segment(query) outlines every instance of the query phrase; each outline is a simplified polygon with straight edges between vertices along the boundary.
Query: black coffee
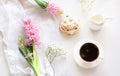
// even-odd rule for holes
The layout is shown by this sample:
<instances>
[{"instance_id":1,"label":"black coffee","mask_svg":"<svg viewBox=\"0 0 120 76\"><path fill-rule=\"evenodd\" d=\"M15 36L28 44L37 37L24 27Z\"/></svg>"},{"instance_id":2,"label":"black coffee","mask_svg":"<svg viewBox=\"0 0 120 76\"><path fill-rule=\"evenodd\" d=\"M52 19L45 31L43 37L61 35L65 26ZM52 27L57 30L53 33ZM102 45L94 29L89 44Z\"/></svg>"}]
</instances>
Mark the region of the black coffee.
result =
<instances>
[{"instance_id":1,"label":"black coffee","mask_svg":"<svg viewBox=\"0 0 120 76\"><path fill-rule=\"evenodd\" d=\"M82 59L88 62L94 61L96 58L97 60L97 58L99 54L99 50L97 46L95 44L91 43L86 43L81 47L80 51L80 55Z\"/></svg>"}]
</instances>

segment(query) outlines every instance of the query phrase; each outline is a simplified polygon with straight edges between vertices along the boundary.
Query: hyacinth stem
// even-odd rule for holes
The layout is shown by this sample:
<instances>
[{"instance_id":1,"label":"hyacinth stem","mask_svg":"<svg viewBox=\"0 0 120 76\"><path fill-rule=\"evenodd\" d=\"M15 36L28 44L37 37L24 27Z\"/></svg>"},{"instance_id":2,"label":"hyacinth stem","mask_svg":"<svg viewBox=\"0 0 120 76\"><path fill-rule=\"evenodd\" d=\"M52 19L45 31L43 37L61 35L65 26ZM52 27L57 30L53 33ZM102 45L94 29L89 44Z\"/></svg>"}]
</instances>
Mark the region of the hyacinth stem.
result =
<instances>
[{"instance_id":1,"label":"hyacinth stem","mask_svg":"<svg viewBox=\"0 0 120 76\"><path fill-rule=\"evenodd\" d=\"M43 9L45 9L47 7L48 3L46 1L42 0L35 0L36 3Z\"/></svg>"},{"instance_id":2,"label":"hyacinth stem","mask_svg":"<svg viewBox=\"0 0 120 76\"><path fill-rule=\"evenodd\" d=\"M36 76L40 76L40 72L39 61L35 48L34 43L33 46L33 69L36 75Z\"/></svg>"},{"instance_id":3,"label":"hyacinth stem","mask_svg":"<svg viewBox=\"0 0 120 76\"><path fill-rule=\"evenodd\" d=\"M40 76L39 67L37 66L38 67L34 66L32 67L35 74L35 76Z\"/></svg>"}]
</instances>

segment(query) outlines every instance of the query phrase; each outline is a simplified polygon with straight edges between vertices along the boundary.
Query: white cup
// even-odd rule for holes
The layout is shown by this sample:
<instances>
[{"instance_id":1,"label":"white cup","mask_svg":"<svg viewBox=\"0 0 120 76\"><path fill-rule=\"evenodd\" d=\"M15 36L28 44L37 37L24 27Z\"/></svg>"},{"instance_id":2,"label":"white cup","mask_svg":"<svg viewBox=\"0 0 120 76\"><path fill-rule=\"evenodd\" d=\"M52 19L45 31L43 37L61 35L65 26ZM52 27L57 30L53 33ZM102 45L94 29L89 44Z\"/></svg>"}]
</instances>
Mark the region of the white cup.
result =
<instances>
[{"instance_id":1,"label":"white cup","mask_svg":"<svg viewBox=\"0 0 120 76\"><path fill-rule=\"evenodd\" d=\"M86 40L82 40L77 43L74 49L73 54L75 62L80 66L87 69L95 67L103 60L103 51L101 46L97 41L85 39ZM98 50L98 56L96 57L97 58L92 61L88 61L84 60L80 54L81 49L83 46L84 45L87 43L90 43L96 46Z\"/></svg>"}]
</instances>

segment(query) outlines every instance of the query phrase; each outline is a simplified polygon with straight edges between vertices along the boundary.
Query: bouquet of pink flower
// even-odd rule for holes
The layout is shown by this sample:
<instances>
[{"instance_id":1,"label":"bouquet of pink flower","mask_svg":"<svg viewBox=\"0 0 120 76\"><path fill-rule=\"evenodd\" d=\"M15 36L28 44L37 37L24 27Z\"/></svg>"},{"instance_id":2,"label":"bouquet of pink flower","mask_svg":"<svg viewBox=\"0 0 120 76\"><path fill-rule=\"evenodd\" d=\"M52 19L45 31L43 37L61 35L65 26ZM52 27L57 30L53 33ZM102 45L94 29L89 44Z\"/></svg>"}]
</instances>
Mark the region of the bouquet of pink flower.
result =
<instances>
[{"instance_id":1,"label":"bouquet of pink flower","mask_svg":"<svg viewBox=\"0 0 120 76\"><path fill-rule=\"evenodd\" d=\"M37 54L35 47L35 46L39 46L40 45L39 38L39 32L36 26L32 23L31 19L24 19L23 22L23 26L25 34L25 39L21 38L18 39L19 49L20 52L29 64L33 70L36 76L40 76L40 71L39 62Z\"/></svg>"},{"instance_id":2,"label":"bouquet of pink flower","mask_svg":"<svg viewBox=\"0 0 120 76\"><path fill-rule=\"evenodd\" d=\"M49 1L39 0L35 0L35 1L42 9L46 9L47 11L48 12L53 15L59 15L63 13L63 12L60 7L56 5L56 4Z\"/></svg>"}]
</instances>

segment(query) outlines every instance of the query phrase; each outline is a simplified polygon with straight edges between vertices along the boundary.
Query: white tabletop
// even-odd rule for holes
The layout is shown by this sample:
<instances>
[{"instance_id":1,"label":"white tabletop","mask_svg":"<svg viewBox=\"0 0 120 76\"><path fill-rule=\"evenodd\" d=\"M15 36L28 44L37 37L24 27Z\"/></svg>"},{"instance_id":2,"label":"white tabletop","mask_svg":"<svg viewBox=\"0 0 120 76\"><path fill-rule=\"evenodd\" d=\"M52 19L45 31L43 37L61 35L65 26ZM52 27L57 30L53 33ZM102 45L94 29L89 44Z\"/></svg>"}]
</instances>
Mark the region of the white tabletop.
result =
<instances>
[{"instance_id":1,"label":"white tabletop","mask_svg":"<svg viewBox=\"0 0 120 76\"><path fill-rule=\"evenodd\" d=\"M63 61L59 62L54 62L54 67L56 71L56 76L120 76L120 72L119 74L120 68L120 47L120 10L120 1L118 0L96 0L96 2L91 11L86 13L81 10L79 0L53 0L56 2L60 4L64 7L66 13L67 12L71 15L80 20L80 31L78 34L71 37L67 37L61 34L61 38L57 38L57 40L55 36L51 35L51 41L53 41L52 43L56 44L56 45L61 47L65 49L68 53L68 55ZM85 69L83 69L76 64L73 58L73 55L72 55L75 44L80 40L85 38L88 38L93 39L99 42L103 48L104 54L104 59L102 63L96 68L87 70ZM111 20L107 20L101 30L97 32L93 32L89 30L88 26L89 24L89 20L88 22L89 16L96 13L97 15L97 13L101 14L106 18L112 18ZM9 76L9 72L6 60L5 61L4 53L2 47L2 35L1 33L0 42L0 48L1 46L0 53L0 76ZM64 41L59 42L59 39L61 39ZM48 36L50 36L49 34Z\"/></svg>"}]
</instances>

